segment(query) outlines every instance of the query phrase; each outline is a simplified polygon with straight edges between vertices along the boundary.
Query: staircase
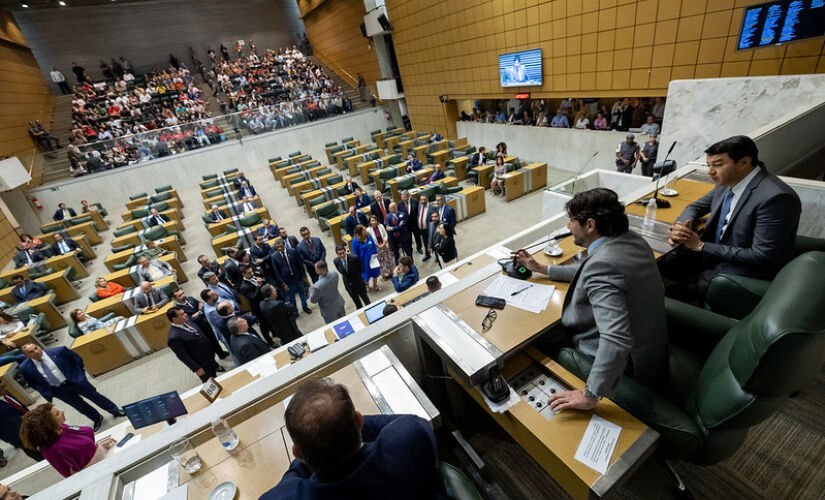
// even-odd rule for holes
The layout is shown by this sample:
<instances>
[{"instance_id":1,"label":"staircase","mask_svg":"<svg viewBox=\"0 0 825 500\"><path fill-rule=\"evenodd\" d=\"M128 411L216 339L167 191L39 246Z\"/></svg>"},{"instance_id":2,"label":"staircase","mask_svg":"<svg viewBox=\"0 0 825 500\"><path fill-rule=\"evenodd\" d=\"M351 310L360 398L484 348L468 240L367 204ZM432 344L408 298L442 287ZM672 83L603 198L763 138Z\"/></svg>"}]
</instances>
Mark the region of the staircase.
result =
<instances>
[{"instance_id":1,"label":"staircase","mask_svg":"<svg viewBox=\"0 0 825 500\"><path fill-rule=\"evenodd\" d=\"M62 148L58 150L43 152L44 163L42 183L45 184L63 179L69 177L69 164L66 147L70 136L71 125L72 94L64 95L55 96L54 100L51 125L47 128L51 135L59 139Z\"/></svg>"},{"instance_id":2,"label":"staircase","mask_svg":"<svg viewBox=\"0 0 825 500\"><path fill-rule=\"evenodd\" d=\"M309 56L308 59L323 69L339 87L343 90L346 97L349 98L353 106L353 111L356 111L370 107L369 101L362 102L361 100L359 91L334 71L326 65L317 56Z\"/></svg>"}]
</instances>

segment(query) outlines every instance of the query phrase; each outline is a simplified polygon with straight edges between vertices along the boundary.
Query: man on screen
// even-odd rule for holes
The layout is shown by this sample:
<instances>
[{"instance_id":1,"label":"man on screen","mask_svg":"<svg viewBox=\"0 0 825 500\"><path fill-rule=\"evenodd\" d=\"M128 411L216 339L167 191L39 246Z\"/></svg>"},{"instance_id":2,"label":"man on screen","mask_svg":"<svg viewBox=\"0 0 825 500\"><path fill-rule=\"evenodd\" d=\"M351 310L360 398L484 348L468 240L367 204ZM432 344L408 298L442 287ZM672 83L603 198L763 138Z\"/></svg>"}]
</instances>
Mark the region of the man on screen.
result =
<instances>
[{"instance_id":1,"label":"man on screen","mask_svg":"<svg viewBox=\"0 0 825 500\"><path fill-rule=\"evenodd\" d=\"M525 82L527 79L526 67L521 64L520 57L516 56L513 61L512 66L508 70L508 77L510 81L517 82Z\"/></svg>"}]
</instances>

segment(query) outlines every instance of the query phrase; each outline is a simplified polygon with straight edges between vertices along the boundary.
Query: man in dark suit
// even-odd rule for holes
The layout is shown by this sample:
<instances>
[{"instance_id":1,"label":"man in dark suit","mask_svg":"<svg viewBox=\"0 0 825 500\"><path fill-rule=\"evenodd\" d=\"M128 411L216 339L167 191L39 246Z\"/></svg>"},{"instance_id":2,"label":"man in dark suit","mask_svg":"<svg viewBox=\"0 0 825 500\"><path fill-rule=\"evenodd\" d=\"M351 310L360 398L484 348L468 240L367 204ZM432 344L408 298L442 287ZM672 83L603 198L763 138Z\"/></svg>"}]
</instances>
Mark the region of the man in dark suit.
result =
<instances>
[{"instance_id":1,"label":"man in dark suit","mask_svg":"<svg viewBox=\"0 0 825 500\"><path fill-rule=\"evenodd\" d=\"M297 326L296 321L298 313L296 308L278 297L277 289L271 285L265 285L260 289L260 294L264 299L260 302L261 316L262 314L261 322L266 321L276 337L279 338L282 344L286 344L295 340L303 335Z\"/></svg>"},{"instance_id":2,"label":"man in dark suit","mask_svg":"<svg viewBox=\"0 0 825 500\"><path fill-rule=\"evenodd\" d=\"M355 182L353 181L351 176L347 176L345 180L345 186L346 194L355 194L355 189L359 189L359 185Z\"/></svg>"},{"instance_id":3,"label":"man in dark suit","mask_svg":"<svg viewBox=\"0 0 825 500\"><path fill-rule=\"evenodd\" d=\"M207 288L213 291L217 294L220 301L227 301L231 303L235 309L239 309L240 302L240 298L232 286L226 284L220 281L218 277L213 273L205 273L204 277L207 283Z\"/></svg>"},{"instance_id":4,"label":"man in dark suit","mask_svg":"<svg viewBox=\"0 0 825 500\"><path fill-rule=\"evenodd\" d=\"M63 346L43 350L37 344L24 344L21 349L23 354L27 359L21 363L18 370L29 385L36 390L50 403L56 397L93 421L95 431L99 430L103 419L102 415L82 398L90 400L98 406L116 417L125 416L121 409L109 399L99 393L95 387L87 381L82 358L77 354Z\"/></svg>"},{"instance_id":5,"label":"man in dark suit","mask_svg":"<svg viewBox=\"0 0 825 500\"><path fill-rule=\"evenodd\" d=\"M368 223L368 218L366 214L352 206L348 208L349 214L345 220L344 224L346 233L352 237L354 234L355 227L359 224L364 225L362 226L367 227Z\"/></svg>"},{"instance_id":6,"label":"man in dark suit","mask_svg":"<svg viewBox=\"0 0 825 500\"><path fill-rule=\"evenodd\" d=\"M231 247L227 252L227 257L228 257L224 263L224 272L226 277L233 288L237 289L242 278L240 268L240 259L246 252L235 247Z\"/></svg>"},{"instance_id":7,"label":"man in dark suit","mask_svg":"<svg viewBox=\"0 0 825 500\"><path fill-rule=\"evenodd\" d=\"M370 204L371 211L371 215L374 215L378 218L379 224L384 224L384 220L386 215L389 210L389 206L390 202L383 198L383 194L378 189L374 193L374 201Z\"/></svg>"},{"instance_id":8,"label":"man in dark suit","mask_svg":"<svg viewBox=\"0 0 825 500\"><path fill-rule=\"evenodd\" d=\"M486 148L482 146L483 147L479 147L478 152L472 155L470 163L467 167L468 170L473 167L482 166L486 164L487 158L486 152Z\"/></svg>"},{"instance_id":9,"label":"man in dark suit","mask_svg":"<svg viewBox=\"0 0 825 500\"><path fill-rule=\"evenodd\" d=\"M64 255L79 249L79 245L71 238L64 238L60 233L56 233L53 235L54 243L49 248L49 253L54 256L60 255ZM78 253L78 257L85 259L81 250Z\"/></svg>"},{"instance_id":10,"label":"man in dark suit","mask_svg":"<svg viewBox=\"0 0 825 500\"><path fill-rule=\"evenodd\" d=\"M294 295L298 294L302 304L303 311L308 314L313 312L308 306L306 289L303 282L302 277L304 273L304 265L298 256L296 251L285 247L285 241L279 238L275 242L276 247L274 252L270 255L271 268L274 275L274 281L281 288L283 295L289 303L297 307Z\"/></svg>"},{"instance_id":11,"label":"man in dark suit","mask_svg":"<svg viewBox=\"0 0 825 500\"><path fill-rule=\"evenodd\" d=\"M420 195L416 211L414 226L418 232L418 236L416 239L416 244L419 249L419 254L422 250L418 247L419 243L423 248L425 256L425 260L430 257L429 248L429 236L428 229L430 218L430 213L436 208L429 200L426 195Z\"/></svg>"},{"instance_id":12,"label":"man in dark suit","mask_svg":"<svg viewBox=\"0 0 825 500\"><path fill-rule=\"evenodd\" d=\"M288 235L286 228L280 227L278 232L278 236L284 241L285 248L295 250L297 250L297 238ZM292 244L294 241L294 245Z\"/></svg>"},{"instance_id":13,"label":"man in dark suit","mask_svg":"<svg viewBox=\"0 0 825 500\"><path fill-rule=\"evenodd\" d=\"M252 263L260 268L264 265L272 251L271 246L265 242L265 237L259 234L255 237L255 241L249 249L249 253L251 258Z\"/></svg>"},{"instance_id":14,"label":"man in dark suit","mask_svg":"<svg viewBox=\"0 0 825 500\"><path fill-rule=\"evenodd\" d=\"M214 326L217 330L217 334L222 336L226 342L231 348L231 334L227 326L227 322L234 317L243 317L250 326L249 331L260 338L258 332L251 326L258 323L257 317L248 313L243 315L235 308L231 302L227 301L222 301L215 304L215 310L217 317ZM233 348L231 351L233 356L237 356Z\"/></svg>"},{"instance_id":15,"label":"man in dark suit","mask_svg":"<svg viewBox=\"0 0 825 500\"><path fill-rule=\"evenodd\" d=\"M411 173L415 172L419 170L423 167L422 163L416 158L414 154L410 153L408 156L408 160L405 164L405 170L407 173Z\"/></svg>"},{"instance_id":16,"label":"man in dark suit","mask_svg":"<svg viewBox=\"0 0 825 500\"><path fill-rule=\"evenodd\" d=\"M356 410L345 386L331 383L327 378L304 383L291 399L285 415L286 427L293 444L294 459L278 485L262 495L259 500L327 498L380 498L441 499L446 498L445 484L438 465L437 442L430 424L419 417L411 415L362 415Z\"/></svg>"},{"instance_id":17,"label":"man in dark suit","mask_svg":"<svg viewBox=\"0 0 825 500\"><path fill-rule=\"evenodd\" d=\"M140 291L133 297L133 311L135 314L148 313L156 310L169 302L169 298L160 290L152 287L152 283L148 281L143 281L140 285Z\"/></svg>"},{"instance_id":18,"label":"man in dark suit","mask_svg":"<svg viewBox=\"0 0 825 500\"><path fill-rule=\"evenodd\" d=\"M66 219L77 216L75 210L71 208L67 208L66 203L59 203L58 207L53 216L53 221L60 221Z\"/></svg>"},{"instance_id":19,"label":"man in dark suit","mask_svg":"<svg viewBox=\"0 0 825 500\"><path fill-rule=\"evenodd\" d=\"M446 175L442 168L440 164L436 163L434 166L434 171L429 177L424 180L423 184L427 184L435 182L444 179Z\"/></svg>"},{"instance_id":20,"label":"man in dark suit","mask_svg":"<svg viewBox=\"0 0 825 500\"><path fill-rule=\"evenodd\" d=\"M179 360L183 363L204 382L211 378L216 377L218 364L215 360L215 353L206 333L201 330L200 326L190 319L181 307L173 306L165 313L171 324L168 336L167 344Z\"/></svg>"},{"instance_id":21,"label":"man in dark suit","mask_svg":"<svg viewBox=\"0 0 825 500\"><path fill-rule=\"evenodd\" d=\"M400 257L400 251L404 250L405 254L412 258L412 247L410 235L407 225L408 219L408 215L404 212L399 211L396 203L392 202L389 206L389 212L385 219L385 225L388 235L388 239L395 258L396 265Z\"/></svg>"},{"instance_id":22,"label":"man in dark suit","mask_svg":"<svg viewBox=\"0 0 825 500\"><path fill-rule=\"evenodd\" d=\"M347 254L345 245L340 245L336 247L336 257L333 262L340 276L346 290L359 310L364 305L370 304L365 282L364 282L361 274L362 270L362 265L360 259L352 255Z\"/></svg>"},{"instance_id":23,"label":"man in dark suit","mask_svg":"<svg viewBox=\"0 0 825 500\"><path fill-rule=\"evenodd\" d=\"M46 295L50 290L48 286L42 283L36 282L25 278L21 275L15 275L11 278L14 285L12 290L12 294L17 304L20 304Z\"/></svg>"},{"instance_id":24,"label":"man in dark suit","mask_svg":"<svg viewBox=\"0 0 825 500\"><path fill-rule=\"evenodd\" d=\"M241 201L239 205L243 213L248 213L252 212L258 208L258 207L254 200L251 198L244 196Z\"/></svg>"},{"instance_id":25,"label":"man in dark suit","mask_svg":"<svg viewBox=\"0 0 825 500\"><path fill-rule=\"evenodd\" d=\"M271 330L267 321L261 315L260 304L263 298L260 292L262 287L265 283L264 279L255 275L252 267L247 265L241 265L242 279L239 288L240 294L245 297L249 303L252 313L259 319L260 323L261 332L267 344L274 348L277 344L272 337Z\"/></svg>"},{"instance_id":26,"label":"man in dark suit","mask_svg":"<svg viewBox=\"0 0 825 500\"><path fill-rule=\"evenodd\" d=\"M762 279L771 279L790 259L798 227L801 208L799 197L787 184L768 172L758 157L758 150L753 140L746 136L734 136L712 145L706 151L710 177L717 186L710 192L685 208L670 231L670 240L682 246L671 258L663 259L659 266L663 275L668 281L667 294L680 300L702 302L708 283L714 275L728 273ZM703 216L710 214L702 234L698 234L695 229Z\"/></svg>"},{"instance_id":27,"label":"man in dark suit","mask_svg":"<svg viewBox=\"0 0 825 500\"><path fill-rule=\"evenodd\" d=\"M318 282L318 276L315 269L316 262L325 260L326 255L326 251L322 242L319 238L311 236L310 230L306 227L301 227L299 231L302 239L298 244L297 250L300 257L303 262L310 277L313 283Z\"/></svg>"},{"instance_id":28,"label":"man in dark suit","mask_svg":"<svg viewBox=\"0 0 825 500\"><path fill-rule=\"evenodd\" d=\"M441 193L436 196L436 205L435 210L439 215L439 221L449 223L452 228L455 229L457 222L456 212L451 206L446 203L446 198Z\"/></svg>"},{"instance_id":29,"label":"man in dark suit","mask_svg":"<svg viewBox=\"0 0 825 500\"><path fill-rule=\"evenodd\" d=\"M264 241L271 239L273 239L279 235L279 227L273 220L269 219L264 219L262 227L258 228L257 234L263 237Z\"/></svg>"},{"instance_id":30,"label":"man in dark suit","mask_svg":"<svg viewBox=\"0 0 825 500\"><path fill-rule=\"evenodd\" d=\"M22 443L19 433L23 415L28 412L28 408L14 397L7 392L4 386L0 385L0 424L0 440L4 441L16 448L22 449L24 453L37 462L43 460L43 456L38 451L25 448ZM0 460L5 460L1 450L0 452Z\"/></svg>"},{"instance_id":31,"label":"man in dark suit","mask_svg":"<svg viewBox=\"0 0 825 500\"><path fill-rule=\"evenodd\" d=\"M213 351L220 359L224 359L229 356L228 352L224 350L222 345L217 338L206 316L203 303L190 296L186 296L184 291L179 288L173 294L172 299L174 307L181 309L188 316L189 320L195 323L205 335L212 347ZM224 370L218 365L218 371L220 372Z\"/></svg>"},{"instance_id":32,"label":"man in dark suit","mask_svg":"<svg viewBox=\"0 0 825 500\"><path fill-rule=\"evenodd\" d=\"M412 238L410 242L410 246L412 246L412 239L416 242L416 252L423 255L421 236L418 225L418 221L419 201L415 199L411 199L408 189L401 192L401 201L398 202L398 208L400 212L405 212L407 215L407 228Z\"/></svg>"},{"instance_id":33,"label":"man in dark suit","mask_svg":"<svg viewBox=\"0 0 825 500\"><path fill-rule=\"evenodd\" d=\"M169 218L164 215L159 213L157 209L152 208L148 217L148 222L150 227L154 227L169 222Z\"/></svg>"},{"instance_id":34,"label":"man in dark suit","mask_svg":"<svg viewBox=\"0 0 825 500\"><path fill-rule=\"evenodd\" d=\"M212 222L219 222L227 218L221 211L218 205L212 205L210 211L208 215Z\"/></svg>"},{"instance_id":35,"label":"man in dark suit","mask_svg":"<svg viewBox=\"0 0 825 500\"><path fill-rule=\"evenodd\" d=\"M249 326L245 318L236 316L231 318L227 321L227 327L231 335L230 341L232 349L241 365L251 361L262 355L270 352L270 348L259 338L255 335L249 332Z\"/></svg>"},{"instance_id":36,"label":"man in dark suit","mask_svg":"<svg viewBox=\"0 0 825 500\"><path fill-rule=\"evenodd\" d=\"M47 258L45 254L33 248L27 250L24 244L21 243L17 245L17 251L13 259L16 268L33 265L37 265Z\"/></svg>"},{"instance_id":37,"label":"man in dark suit","mask_svg":"<svg viewBox=\"0 0 825 500\"><path fill-rule=\"evenodd\" d=\"M421 261L428 261L434 253L437 256L434 251L434 240L437 233L437 228L441 223L438 212L435 210L429 211L430 219L427 226L426 240L425 238L427 250L425 257Z\"/></svg>"},{"instance_id":38,"label":"man in dark suit","mask_svg":"<svg viewBox=\"0 0 825 500\"><path fill-rule=\"evenodd\" d=\"M232 179L232 183L233 185L236 189L240 189L242 185L243 182L247 182L247 184L249 184L249 180L243 175L237 175Z\"/></svg>"},{"instance_id":39,"label":"man in dark suit","mask_svg":"<svg viewBox=\"0 0 825 500\"><path fill-rule=\"evenodd\" d=\"M242 181L237 193L237 198L242 198L246 197L250 199L256 197L257 193L254 187L250 185L247 181Z\"/></svg>"}]
</instances>

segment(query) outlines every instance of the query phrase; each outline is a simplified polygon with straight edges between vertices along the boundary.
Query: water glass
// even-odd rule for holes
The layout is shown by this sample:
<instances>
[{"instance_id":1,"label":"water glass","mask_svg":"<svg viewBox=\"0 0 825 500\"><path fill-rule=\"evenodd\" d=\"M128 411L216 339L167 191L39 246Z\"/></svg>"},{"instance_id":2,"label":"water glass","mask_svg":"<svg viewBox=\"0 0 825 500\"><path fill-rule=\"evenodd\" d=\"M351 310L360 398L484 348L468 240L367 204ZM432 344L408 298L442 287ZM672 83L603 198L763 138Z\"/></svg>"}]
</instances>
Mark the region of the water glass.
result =
<instances>
[{"instance_id":1,"label":"water glass","mask_svg":"<svg viewBox=\"0 0 825 500\"><path fill-rule=\"evenodd\" d=\"M177 441L176 441L169 447L169 451L172 457L177 460L187 473L191 475L196 473L202 468L202 460L192 445L188 438L183 438Z\"/></svg>"}]
</instances>

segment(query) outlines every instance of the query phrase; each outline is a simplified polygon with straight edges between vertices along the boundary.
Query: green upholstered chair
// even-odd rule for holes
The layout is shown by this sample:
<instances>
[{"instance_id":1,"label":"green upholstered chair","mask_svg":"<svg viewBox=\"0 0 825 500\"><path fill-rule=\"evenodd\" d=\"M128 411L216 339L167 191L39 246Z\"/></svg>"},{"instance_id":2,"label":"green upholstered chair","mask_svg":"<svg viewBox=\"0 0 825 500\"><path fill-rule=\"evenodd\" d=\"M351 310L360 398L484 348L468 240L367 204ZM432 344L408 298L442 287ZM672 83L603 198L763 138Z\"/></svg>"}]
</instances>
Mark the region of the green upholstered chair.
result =
<instances>
[{"instance_id":1,"label":"green upholstered chair","mask_svg":"<svg viewBox=\"0 0 825 500\"><path fill-rule=\"evenodd\" d=\"M1 277L0 278L0 290L13 286L13 284L11 281L7 281Z\"/></svg>"},{"instance_id":2,"label":"green upholstered chair","mask_svg":"<svg viewBox=\"0 0 825 500\"><path fill-rule=\"evenodd\" d=\"M115 238L127 235L132 233L137 232L137 228L133 225L120 229L116 229L113 231L113 235Z\"/></svg>"},{"instance_id":3,"label":"green upholstered chair","mask_svg":"<svg viewBox=\"0 0 825 500\"><path fill-rule=\"evenodd\" d=\"M300 197L301 197L306 194L316 190L315 188L308 188L310 189L301 190L298 195Z\"/></svg>"},{"instance_id":4,"label":"green upholstered chair","mask_svg":"<svg viewBox=\"0 0 825 500\"><path fill-rule=\"evenodd\" d=\"M329 230L328 220L342 214L334 202L331 201L326 203L319 205L313 209L314 215L320 225L322 230Z\"/></svg>"},{"instance_id":5,"label":"green upholstered chair","mask_svg":"<svg viewBox=\"0 0 825 500\"><path fill-rule=\"evenodd\" d=\"M706 307L713 311L735 319L741 319L748 315L760 301L770 286L771 281L730 274L723 273L713 277L710 281L706 293ZM797 234L791 255L795 257L807 252L812 251L825 252L825 239L806 236Z\"/></svg>"},{"instance_id":6,"label":"green upholstered chair","mask_svg":"<svg viewBox=\"0 0 825 500\"><path fill-rule=\"evenodd\" d=\"M388 169L384 169L379 171L379 177L377 185L376 184L376 189L383 190L386 185L386 181L397 178L397 174L395 171Z\"/></svg>"},{"instance_id":7,"label":"green upholstered chair","mask_svg":"<svg viewBox=\"0 0 825 500\"><path fill-rule=\"evenodd\" d=\"M457 468L445 462L441 462L440 467L442 475L445 483L446 495L449 500L483 500L484 497L479 493L474 484L466 475Z\"/></svg>"},{"instance_id":8,"label":"green upholstered chair","mask_svg":"<svg viewBox=\"0 0 825 500\"><path fill-rule=\"evenodd\" d=\"M280 160L275 163L274 168L278 169L289 165L289 160Z\"/></svg>"},{"instance_id":9,"label":"green upholstered chair","mask_svg":"<svg viewBox=\"0 0 825 500\"><path fill-rule=\"evenodd\" d=\"M289 154L288 157L291 158L299 156L302 154L300 150Z\"/></svg>"},{"instance_id":10,"label":"green upholstered chair","mask_svg":"<svg viewBox=\"0 0 825 500\"><path fill-rule=\"evenodd\" d=\"M209 225L213 223L209 215L202 215L201 217L204 224L208 226Z\"/></svg>"},{"instance_id":11,"label":"green upholstered chair","mask_svg":"<svg viewBox=\"0 0 825 500\"><path fill-rule=\"evenodd\" d=\"M427 196L427 197L429 201L433 201L436 194L437 188L433 186L428 187L424 188L417 192L416 196L419 197L422 195Z\"/></svg>"},{"instance_id":12,"label":"green upholstered chair","mask_svg":"<svg viewBox=\"0 0 825 500\"><path fill-rule=\"evenodd\" d=\"M77 338L84 335L74 322L70 320L68 328L68 335L73 338ZM102 316L98 319L105 322L110 320L118 316L113 311Z\"/></svg>"},{"instance_id":13,"label":"green upholstered chair","mask_svg":"<svg viewBox=\"0 0 825 500\"><path fill-rule=\"evenodd\" d=\"M172 194L169 192L163 192L152 196L150 199L150 202L153 203L161 202L169 200L172 198Z\"/></svg>"},{"instance_id":14,"label":"green upholstered chair","mask_svg":"<svg viewBox=\"0 0 825 500\"><path fill-rule=\"evenodd\" d=\"M203 189L207 189L214 188L218 186L218 181L216 180L210 180L212 181L208 181L201 184L201 188Z\"/></svg>"},{"instance_id":15,"label":"green upholstered chair","mask_svg":"<svg viewBox=\"0 0 825 500\"><path fill-rule=\"evenodd\" d=\"M14 316L24 323L28 323L31 316L34 316L38 327L38 333L34 335L40 340L44 342L54 341L54 336L48 332L54 329L46 317L45 313L39 312L31 306L26 306L13 312L9 312L10 315Z\"/></svg>"},{"instance_id":16,"label":"green upholstered chair","mask_svg":"<svg viewBox=\"0 0 825 500\"><path fill-rule=\"evenodd\" d=\"M405 161L400 154L393 154L388 158L386 163L390 165L394 165L402 162Z\"/></svg>"},{"instance_id":17,"label":"green upholstered chair","mask_svg":"<svg viewBox=\"0 0 825 500\"><path fill-rule=\"evenodd\" d=\"M325 175L332 173L332 171L330 168L326 168L316 172L316 178Z\"/></svg>"},{"instance_id":18,"label":"green upholstered chair","mask_svg":"<svg viewBox=\"0 0 825 500\"><path fill-rule=\"evenodd\" d=\"M112 268L115 272L120 270L129 268L137 263L137 258L134 254L129 256L129 258L124 262L120 264L114 264Z\"/></svg>"},{"instance_id":19,"label":"green upholstered chair","mask_svg":"<svg viewBox=\"0 0 825 500\"><path fill-rule=\"evenodd\" d=\"M226 170L223 171L224 175L229 175L238 172L239 170L238 168L235 168Z\"/></svg>"},{"instance_id":20,"label":"green upholstered chair","mask_svg":"<svg viewBox=\"0 0 825 500\"><path fill-rule=\"evenodd\" d=\"M98 296L96 291L93 292L87 296L91 303L92 302L93 303L99 301L100 299Z\"/></svg>"},{"instance_id":21,"label":"green upholstered chair","mask_svg":"<svg viewBox=\"0 0 825 500\"><path fill-rule=\"evenodd\" d=\"M370 132L370 137L374 139L374 137L380 133L381 133L381 129L377 129Z\"/></svg>"},{"instance_id":22,"label":"green upholstered chair","mask_svg":"<svg viewBox=\"0 0 825 500\"><path fill-rule=\"evenodd\" d=\"M169 203L167 202L160 202L158 203L154 203L148 207L151 209L155 209L159 211L157 212L162 212L168 209L169 209Z\"/></svg>"},{"instance_id":23,"label":"green upholstered chair","mask_svg":"<svg viewBox=\"0 0 825 500\"><path fill-rule=\"evenodd\" d=\"M91 216L87 216L83 217L78 217L70 219L68 222L70 225L75 226L89 222L92 222L93 220ZM102 230L101 228L97 228L98 230Z\"/></svg>"},{"instance_id":24,"label":"green upholstered chair","mask_svg":"<svg viewBox=\"0 0 825 500\"><path fill-rule=\"evenodd\" d=\"M223 198L219 200L217 200L212 202L213 205L215 205L219 207L227 205L228 203L227 199Z\"/></svg>"},{"instance_id":25,"label":"green upholstered chair","mask_svg":"<svg viewBox=\"0 0 825 500\"><path fill-rule=\"evenodd\" d=\"M286 170L284 174L285 176L290 175L297 173L303 172L304 170L300 167L296 166Z\"/></svg>"},{"instance_id":26,"label":"green upholstered chair","mask_svg":"<svg viewBox=\"0 0 825 500\"><path fill-rule=\"evenodd\" d=\"M77 270L71 265L66 268L67 273L66 274L66 278L71 282L75 281L75 279L77 276Z\"/></svg>"},{"instance_id":27,"label":"green upholstered chair","mask_svg":"<svg viewBox=\"0 0 825 500\"><path fill-rule=\"evenodd\" d=\"M355 139L352 137L346 137L341 140L341 142L342 144L353 141Z\"/></svg>"},{"instance_id":28,"label":"green upholstered chair","mask_svg":"<svg viewBox=\"0 0 825 500\"><path fill-rule=\"evenodd\" d=\"M328 147L336 146L337 144L337 142L327 142L329 143L325 143L325 148L330 148Z\"/></svg>"},{"instance_id":29,"label":"green upholstered chair","mask_svg":"<svg viewBox=\"0 0 825 500\"><path fill-rule=\"evenodd\" d=\"M415 178L411 177L407 178L400 179L397 183L397 187L399 192L405 190L410 189L415 186Z\"/></svg>"},{"instance_id":30,"label":"green upholstered chair","mask_svg":"<svg viewBox=\"0 0 825 500\"><path fill-rule=\"evenodd\" d=\"M804 388L820 373L825 355L825 290L825 252L808 252L788 263L771 283L763 298L750 314L739 321L688 304L666 299L670 349L670 367L669 388L661 395L627 377L622 378L612 399L660 434L658 452L662 458L686 461L702 465L714 464L733 455L742 444L750 427L763 421L782 408L789 396ZM587 378L593 363L593 358L569 347L560 352L559 363L583 380Z\"/></svg>"},{"instance_id":31,"label":"green upholstered chair","mask_svg":"<svg viewBox=\"0 0 825 500\"><path fill-rule=\"evenodd\" d=\"M385 130L385 132L389 132L395 129L395 127L393 126L389 127L388 126Z\"/></svg>"},{"instance_id":32,"label":"green upholstered chair","mask_svg":"<svg viewBox=\"0 0 825 500\"><path fill-rule=\"evenodd\" d=\"M238 227L233 224L230 223L225 225L225 233L226 235L235 233L238 231Z\"/></svg>"},{"instance_id":33,"label":"green upholstered chair","mask_svg":"<svg viewBox=\"0 0 825 500\"><path fill-rule=\"evenodd\" d=\"M146 192L138 194L129 196L130 201L132 201L147 197L147 193L144 193Z\"/></svg>"},{"instance_id":34,"label":"green upholstered chair","mask_svg":"<svg viewBox=\"0 0 825 500\"><path fill-rule=\"evenodd\" d=\"M158 225L151 228L147 230L144 234L144 240L152 240L152 241L170 236L179 234L175 231L170 231L162 226Z\"/></svg>"},{"instance_id":35,"label":"green upholstered chair","mask_svg":"<svg viewBox=\"0 0 825 500\"><path fill-rule=\"evenodd\" d=\"M273 163L279 161L281 161L282 157L280 156L276 156L278 157L270 158L268 160L269 163Z\"/></svg>"},{"instance_id":36,"label":"green upholstered chair","mask_svg":"<svg viewBox=\"0 0 825 500\"><path fill-rule=\"evenodd\" d=\"M168 185L156 188L155 187L155 192L158 193L169 191L173 190L173 187L171 185Z\"/></svg>"},{"instance_id":37,"label":"green upholstered chair","mask_svg":"<svg viewBox=\"0 0 825 500\"><path fill-rule=\"evenodd\" d=\"M293 163L300 163L311 159L311 156L307 154L303 154L292 158L293 159Z\"/></svg>"},{"instance_id":38,"label":"green upholstered chair","mask_svg":"<svg viewBox=\"0 0 825 500\"><path fill-rule=\"evenodd\" d=\"M327 203L327 200L322 196L318 196L309 200L309 207L314 208L325 203Z\"/></svg>"},{"instance_id":39,"label":"green upholstered chair","mask_svg":"<svg viewBox=\"0 0 825 500\"><path fill-rule=\"evenodd\" d=\"M56 271L54 269L49 267L43 268L36 266L28 270L29 278L33 280L53 273Z\"/></svg>"},{"instance_id":40,"label":"green upholstered chair","mask_svg":"<svg viewBox=\"0 0 825 500\"><path fill-rule=\"evenodd\" d=\"M134 209L130 211L130 214L131 220L140 219L149 215L149 213L148 209Z\"/></svg>"},{"instance_id":41,"label":"green upholstered chair","mask_svg":"<svg viewBox=\"0 0 825 500\"><path fill-rule=\"evenodd\" d=\"M208 181L212 180L217 179L217 174L212 174L210 175L206 175L202 176L202 180L204 181Z\"/></svg>"},{"instance_id":42,"label":"green upholstered chair","mask_svg":"<svg viewBox=\"0 0 825 500\"><path fill-rule=\"evenodd\" d=\"M65 227L63 220L51 223L40 226L41 232L45 234L49 234L53 232L63 230Z\"/></svg>"},{"instance_id":43,"label":"green upholstered chair","mask_svg":"<svg viewBox=\"0 0 825 500\"><path fill-rule=\"evenodd\" d=\"M448 187L444 182L438 182L437 190L438 194L446 195L456 193L462 190L461 186Z\"/></svg>"},{"instance_id":44,"label":"green upholstered chair","mask_svg":"<svg viewBox=\"0 0 825 500\"><path fill-rule=\"evenodd\" d=\"M223 193L221 189L212 189L214 190L207 191L205 194L206 198L210 198L214 197L219 196Z\"/></svg>"},{"instance_id":45,"label":"green upholstered chair","mask_svg":"<svg viewBox=\"0 0 825 500\"><path fill-rule=\"evenodd\" d=\"M327 185L330 186L338 183L343 182L343 176L339 174L331 177L327 179Z\"/></svg>"},{"instance_id":46,"label":"green upholstered chair","mask_svg":"<svg viewBox=\"0 0 825 500\"><path fill-rule=\"evenodd\" d=\"M258 213L252 213L242 217L238 220L239 226L246 228L251 227L257 224L261 223L262 219Z\"/></svg>"},{"instance_id":47,"label":"green upholstered chair","mask_svg":"<svg viewBox=\"0 0 825 500\"><path fill-rule=\"evenodd\" d=\"M306 169L317 167L321 165L321 164L319 161L315 160L313 161L312 161L305 166Z\"/></svg>"},{"instance_id":48,"label":"green upholstered chair","mask_svg":"<svg viewBox=\"0 0 825 500\"><path fill-rule=\"evenodd\" d=\"M128 244L116 247L112 247L112 253L117 253L131 249L135 248L135 244Z\"/></svg>"},{"instance_id":49,"label":"green upholstered chair","mask_svg":"<svg viewBox=\"0 0 825 500\"><path fill-rule=\"evenodd\" d=\"M100 214L104 217L108 216L108 211L104 208L103 207L101 203L98 202L92 203L92 206L98 207L97 208Z\"/></svg>"}]
</instances>

